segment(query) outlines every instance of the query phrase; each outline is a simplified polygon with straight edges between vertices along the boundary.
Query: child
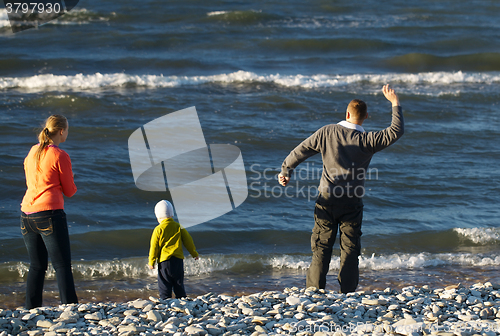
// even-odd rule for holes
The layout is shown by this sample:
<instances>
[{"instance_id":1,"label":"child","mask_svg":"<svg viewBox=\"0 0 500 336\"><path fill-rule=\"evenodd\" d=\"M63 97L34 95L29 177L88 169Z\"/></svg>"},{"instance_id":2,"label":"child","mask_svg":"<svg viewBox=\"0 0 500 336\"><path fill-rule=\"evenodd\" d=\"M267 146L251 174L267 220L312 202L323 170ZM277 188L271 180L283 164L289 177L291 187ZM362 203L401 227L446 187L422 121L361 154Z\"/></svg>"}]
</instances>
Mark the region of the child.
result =
<instances>
[{"instance_id":1,"label":"child","mask_svg":"<svg viewBox=\"0 0 500 336\"><path fill-rule=\"evenodd\" d=\"M187 297L183 282L184 277L183 260L184 258L182 245L184 245L195 260L198 260L198 254L191 236L188 231L173 219L173 207L170 202L163 200L156 204L155 209L155 214L160 224L154 229L151 239L148 267L153 270L156 261L158 264L158 286L161 299L172 298L172 288L177 298Z\"/></svg>"}]
</instances>

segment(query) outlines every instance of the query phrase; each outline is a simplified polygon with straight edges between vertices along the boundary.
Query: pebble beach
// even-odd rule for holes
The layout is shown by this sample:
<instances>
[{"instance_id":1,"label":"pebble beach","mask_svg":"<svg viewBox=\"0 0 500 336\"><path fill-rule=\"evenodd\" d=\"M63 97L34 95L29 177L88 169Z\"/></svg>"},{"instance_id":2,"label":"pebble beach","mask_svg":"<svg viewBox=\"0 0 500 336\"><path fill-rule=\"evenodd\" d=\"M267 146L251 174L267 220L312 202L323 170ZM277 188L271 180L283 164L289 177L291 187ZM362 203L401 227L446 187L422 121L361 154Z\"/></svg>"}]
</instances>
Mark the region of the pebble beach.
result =
<instances>
[{"instance_id":1,"label":"pebble beach","mask_svg":"<svg viewBox=\"0 0 500 336\"><path fill-rule=\"evenodd\" d=\"M421 287L409 286L398 291L390 288L344 294L316 288L286 288L282 291L267 291L241 296L218 295L211 293L191 298L161 300L154 297L121 303L92 303L70 304L28 310L20 308L14 310L0 309L0 336L15 335L35 336L39 335L56 336L99 335L140 336L163 335L183 336L188 335L276 335L280 334L301 335L436 335L487 336L500 334L500 285L487 282L472 285L468 287L458 284L432 290L427 284Z\"/></svg>"}]
</instances>

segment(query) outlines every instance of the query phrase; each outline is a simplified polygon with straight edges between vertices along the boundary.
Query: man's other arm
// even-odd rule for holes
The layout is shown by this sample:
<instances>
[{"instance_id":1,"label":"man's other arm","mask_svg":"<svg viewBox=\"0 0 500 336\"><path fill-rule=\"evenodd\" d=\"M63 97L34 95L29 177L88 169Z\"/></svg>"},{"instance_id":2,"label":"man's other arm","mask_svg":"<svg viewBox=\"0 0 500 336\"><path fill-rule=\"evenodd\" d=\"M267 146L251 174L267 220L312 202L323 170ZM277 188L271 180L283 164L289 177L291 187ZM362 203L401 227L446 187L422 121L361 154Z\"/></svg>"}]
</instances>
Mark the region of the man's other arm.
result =
<instances>
[{"instance_id":1,"label":"man's other arm","mask_svg":"<svg viewBox=\"0 0 500 336\"><path fill-rule=\"evenodd\" d=\"M317 154L321 151L320 146L320 140L323 129L320 129L306 139L293 150L290 153L285 159L283 163L281 168L281 172L279 175L279 182L282 186L286 186L290 179L290 175L293 170L302 162L313 155Z\"/></svg>"}]
</instances>

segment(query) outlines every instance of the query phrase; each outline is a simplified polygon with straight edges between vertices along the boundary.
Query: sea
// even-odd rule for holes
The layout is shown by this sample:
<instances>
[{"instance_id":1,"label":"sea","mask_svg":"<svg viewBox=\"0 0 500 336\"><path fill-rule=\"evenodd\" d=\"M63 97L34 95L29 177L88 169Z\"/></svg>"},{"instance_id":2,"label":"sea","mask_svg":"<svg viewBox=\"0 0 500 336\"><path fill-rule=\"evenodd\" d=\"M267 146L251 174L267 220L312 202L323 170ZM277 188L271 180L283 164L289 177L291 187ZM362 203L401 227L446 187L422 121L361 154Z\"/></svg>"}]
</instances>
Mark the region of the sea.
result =
<instances>
[{"instance_id":1,"label":"sea","mask_svg":"<svg viewBox=\"0 0 500 336\"><path fill-rule=\"evenodd\" d=\"M382 130L391 124L391 104L382 96L382 86L389 83L398 93L405 117L405 134L397 143L373 156L366 184L359 291L427 285L434 288L457 283L500 282L500 34L500 2L489 0L356 1L238 0L139 1L81 0L75 8L59 18L34 28L12 33L6 8L0 7L0 308L23 306L29 261L20 229L20 204L26 189L23 162L45 119L53 113L67 116L70 126L68 139L61 146L71 157L78 193L64 200L70 234L73 271L80 302L122 301L158 296L156 271L147 269L150 236L156 224L154 205L172 196L167 192L139 190L134 181L127 142L133 131L160 117L195 106L207 144L231 144L241 151L249 194L241 205L219 217L188 228L201 258L195 261L185 250L185 287L190 297L208 293L238 295L303 286L311 257L310 235L314 224L313 213L322 165L320 154L300 164L287 189L279 186L276 178L282 163L291 150L320 127L343 120L348 102L356 97L367 102L369 117L362 126L368 131ZM60 304L54 270L50 266L45 281L44 305ZM339 248L336 241L326 289L338 291Z\"/></svg>"}]
</instances>

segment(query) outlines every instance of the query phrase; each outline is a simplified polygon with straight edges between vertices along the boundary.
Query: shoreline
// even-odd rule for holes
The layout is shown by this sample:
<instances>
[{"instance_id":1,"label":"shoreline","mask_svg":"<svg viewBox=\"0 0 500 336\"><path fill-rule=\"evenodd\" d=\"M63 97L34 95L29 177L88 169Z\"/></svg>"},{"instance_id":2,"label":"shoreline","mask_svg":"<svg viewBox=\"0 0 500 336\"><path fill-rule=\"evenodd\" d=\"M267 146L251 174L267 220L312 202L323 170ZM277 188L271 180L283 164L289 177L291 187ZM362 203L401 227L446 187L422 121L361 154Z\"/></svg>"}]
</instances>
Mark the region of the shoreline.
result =
<instances>
[{"instance_id":1,"label":"shoreline","mask_svg":"<svg viewBox=\"0 0 500 336\"><path fill-rule=\"evenodd\" d=\"M364 291L383 290L388 287L398 290L408 286L414 286L419 287L425 285L435 288L443 287L460 283L465 286L470 286L478 282L487 282L500 283L500 271L494 267L429 267L406 270L361 270L358 291ZM185 278L185 285L188 296L195 297L211 292L220 295L240 296L267 291L282 291L288 287L296 287L301 288L305 287L306 271L285 269L279 270L273 270L243 274L232 271L218 272L195 276L189 276ZM79 303L99 302L122 303L132 300L158 296L156 277L142 278L133 278L126 277L111 279L96 278L92 279L75 279ZM3 283L0 293L0 308L15 309L24 305L25 282L17 282L11 283ZM46 279L44 287L44 305L59 305L58 288L55 279ZM327 276L326 291L339 291L336 271L331 271Z\"/></svg>"},{"instance_id":2,"label":"shoreline","mask_svg":"<svg viewBox=\"0 0 500 336\"><path fill-rule=\"evenodd\" d=\"M420 287L408 286L401 289L364 290L353 293L343 294L328 290L307 289L295 287L285 288L281 291L264 291L240 296L210 293L179 299L161 300L154 296L121 303L113 302L92 302L44 307L27 310L20 308L13 310L0 308L0 335L16 334L33 336L42 335L143 335L222 335L243 334L256 336L262 334L272 335L283 334L312 335L358 335L362 334L383 335L389 334L416 335L500 335L500 284L487 282L474 284L467 287L459 284L433 289L426 285Z\"/></svg>"}]
</instances>

